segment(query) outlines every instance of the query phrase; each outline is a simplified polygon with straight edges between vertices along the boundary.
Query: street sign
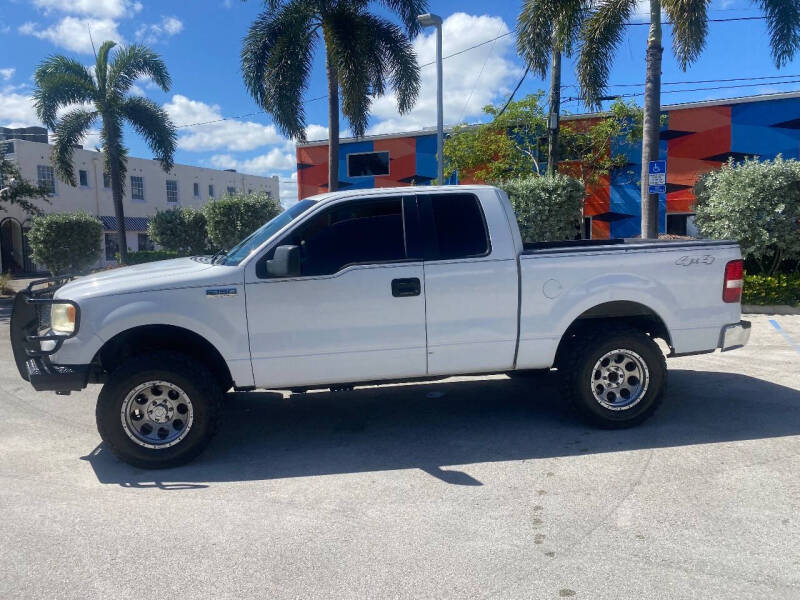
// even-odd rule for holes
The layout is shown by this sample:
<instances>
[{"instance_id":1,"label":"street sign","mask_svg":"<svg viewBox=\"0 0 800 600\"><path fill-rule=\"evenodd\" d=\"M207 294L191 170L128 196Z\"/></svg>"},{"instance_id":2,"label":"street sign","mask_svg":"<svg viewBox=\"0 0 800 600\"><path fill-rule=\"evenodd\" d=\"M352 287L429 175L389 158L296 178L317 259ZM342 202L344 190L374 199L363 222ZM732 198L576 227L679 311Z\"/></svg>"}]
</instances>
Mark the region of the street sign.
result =
<instances>
[{"instance_id":1,"label":"street sign","mask_svg":"<svg viewBox=\"0 0 800 600\"><path fill-rule=\"evenodd\" d=\"M648 162L648 193L655 194L666 193L666 160L657 160Z\"/></svg>"}]
</instances>

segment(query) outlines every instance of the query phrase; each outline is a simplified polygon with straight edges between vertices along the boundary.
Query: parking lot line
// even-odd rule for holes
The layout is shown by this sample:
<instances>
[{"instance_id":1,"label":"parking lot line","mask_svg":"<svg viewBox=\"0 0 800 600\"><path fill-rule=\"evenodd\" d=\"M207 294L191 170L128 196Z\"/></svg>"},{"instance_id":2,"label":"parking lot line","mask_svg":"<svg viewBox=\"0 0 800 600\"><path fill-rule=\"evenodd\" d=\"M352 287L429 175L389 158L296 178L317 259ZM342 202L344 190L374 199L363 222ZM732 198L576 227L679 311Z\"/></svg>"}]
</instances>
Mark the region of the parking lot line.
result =
<instances>
[{"instance_id":1,"label":"parking lot line","mask_svg":"<svg viewBox=\"0 0 800 600\"><path fill-rule=\"evenodd\" d=\"M770 319L769 322L776 330L790 345L794 347L797 352L800 353L800 346L789 334L785 332L777 321L773 319Z\"/></svg>"}]
</instances>

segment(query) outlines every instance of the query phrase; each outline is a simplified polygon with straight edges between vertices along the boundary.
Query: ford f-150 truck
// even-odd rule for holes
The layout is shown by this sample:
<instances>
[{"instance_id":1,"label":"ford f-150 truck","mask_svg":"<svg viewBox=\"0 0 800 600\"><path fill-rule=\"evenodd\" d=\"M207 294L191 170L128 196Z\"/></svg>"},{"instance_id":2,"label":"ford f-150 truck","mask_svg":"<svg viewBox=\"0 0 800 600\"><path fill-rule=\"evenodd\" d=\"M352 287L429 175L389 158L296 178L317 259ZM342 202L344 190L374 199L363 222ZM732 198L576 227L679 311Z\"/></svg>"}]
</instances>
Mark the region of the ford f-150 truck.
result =
<instances>
[{"instance_id":1,"label":"ford f-150 truck","mask_svg":"<svg viewBox=\"0 0 800 600\"><path fill-rule=\"evenodd\" d=\"M742 263L737 243L720 241L590 240L523 244L511 203L503 191L487 185L360 190L326 194L299 201L227 252L121 268L68 281L69 277L35 283L16 298L10 329L15 359L21 375L37 389L65 394L102 382L95 413L102 440L123 460L143 468L179 465L197 455L213 436L226 390L333 388L469 374L507 373L514 375L555 368L564 379L563 391L586 418L604 427L636 425L652 414L662 399L666 382L665 354L655 340L661 339L671 356L729 350L746 344L751 324L740 320Z\"/></svg>"}]
</instances>

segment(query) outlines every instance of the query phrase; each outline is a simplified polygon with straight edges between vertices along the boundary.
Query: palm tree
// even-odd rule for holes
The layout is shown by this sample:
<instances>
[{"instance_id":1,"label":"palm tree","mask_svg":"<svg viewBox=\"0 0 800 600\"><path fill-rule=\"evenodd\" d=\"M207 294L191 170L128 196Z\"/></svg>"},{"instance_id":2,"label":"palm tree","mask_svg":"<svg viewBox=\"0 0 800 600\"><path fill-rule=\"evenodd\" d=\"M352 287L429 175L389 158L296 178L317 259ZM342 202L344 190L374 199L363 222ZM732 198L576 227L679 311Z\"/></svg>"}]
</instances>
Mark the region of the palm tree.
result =
<instances>
[{"instance_id":1,"label":"palm tree","mask_svg":"<svg viewBox=\"0 0 800 600\"><path fill-rule=\"evenodd\" d=\"M704 48L708 29L708 0L650 0L650 26L647 44L644 107L641 187L642 217L642 237L653 238L658 236L658 195L649 195L646 175L649 161L657 159L659 154L660 109L662 47L662 31L661 12L663 8L672 25L673 51L683 71L697 59ZM584 101L593 108L599 108L608 79L615 51L622 40L624 28L635 11L637 0L595 0L591 13L582 26L580 55L578 61L578 79ZM760 0L752 2L763 10L769 32L771 55L778 69L792 60L800 42L800 4L795 0Z\"/></svg>"},{"instance_id":2,"label":"palm tree","mask_svg":"<svg viewBox=\"0 0 800 600\"><path fill-rule=\"evenodd\" d=\"M420 88L419 69L410 39L418 33L417 15L427 12L427 0L381 0L381 4L399 16L407 32L389 21L368 12L369 0L267 0L265 9L251 26L243 44L241 61L244 83L258 105L272 115L278 128L288 137L304 140L306 123L303 95L309 81L315 44L321 37L325 49L328 91L329 150L329 192L338 189L339 119L339 100L341 95L341 111L347 119L355 136L362 136L367 126L372 98L386 93L387 81L396 90L400 114L409 111L415 102Z\"/></svg>"},{"instance_id":3,"label":"palm tree","mask_svg":"<svg viewBox=\"0 0 800 600\"><path fill-rule=\"evenodd\" d=\"M550 62L549 114L555 118L554 124L548 118L548 156L547 171L549 175L555 174L558 160L558 117L560 110L561 64L562 54L570 57L573 49L579 37L580 28L589 8L589 0L525 0L517 23L517 50L525 60L529 68L544 79Z\"/></svg>"},{"instance_id":4,"label":"palm tree","mask_svg":"<svg viewBox=\"0 0 800 600\"><path fill-rule=\"evenodd\" d=\"M164 110L157 104L147 98L125 95L139 77L148 77L165 92L170 89L171 79L163 60L149 48L139 45L124 46L109 60L115 41L105 41L97 53L94 73L77 61L61 55L50 56L39 65L35 73L34 103L39 119L55 133L53 160L57 174L63 180L75 186L74 170L72 161L74 148L99 118L101 125L100 137L104 155L105 169L109 174L118 229L121 264L127 264L127 249L122 198L126 173L127 148L123 145L122 132L123 124L126 120L145 140L164 170L169 171L172 167L177 138L175 127ZM62 116L58 116L59 109L66 109Z\"/></svg>"}]
</instances>

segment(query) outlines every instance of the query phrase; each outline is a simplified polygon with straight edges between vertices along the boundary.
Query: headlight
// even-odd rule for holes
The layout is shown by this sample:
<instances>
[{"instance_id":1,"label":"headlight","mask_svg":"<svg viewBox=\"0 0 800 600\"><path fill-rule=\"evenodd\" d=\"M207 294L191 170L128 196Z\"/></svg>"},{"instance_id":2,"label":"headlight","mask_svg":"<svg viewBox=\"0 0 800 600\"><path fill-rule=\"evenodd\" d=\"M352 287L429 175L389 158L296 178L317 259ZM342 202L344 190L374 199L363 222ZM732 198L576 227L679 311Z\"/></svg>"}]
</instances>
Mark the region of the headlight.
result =
<instances>
[{"instance_id":1,"label":"headlight","mask_svg":"<svg viewBox=\"0 0 800 600\"><path fill-rule=\"evenodd\" d=\"M54 303L51 307L51 328L56 332L70 334L74 333L76 322L76 310L75 305L63 303Z\"/></svg>"}]
</instances>

